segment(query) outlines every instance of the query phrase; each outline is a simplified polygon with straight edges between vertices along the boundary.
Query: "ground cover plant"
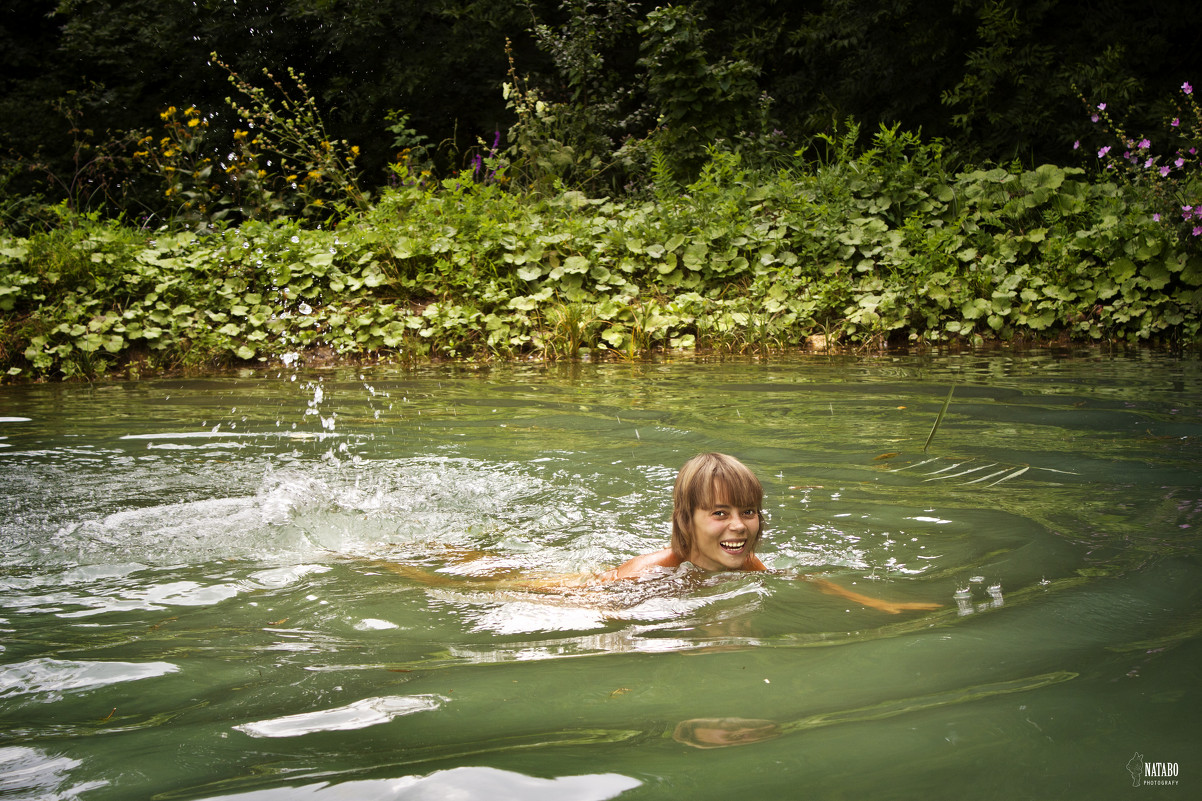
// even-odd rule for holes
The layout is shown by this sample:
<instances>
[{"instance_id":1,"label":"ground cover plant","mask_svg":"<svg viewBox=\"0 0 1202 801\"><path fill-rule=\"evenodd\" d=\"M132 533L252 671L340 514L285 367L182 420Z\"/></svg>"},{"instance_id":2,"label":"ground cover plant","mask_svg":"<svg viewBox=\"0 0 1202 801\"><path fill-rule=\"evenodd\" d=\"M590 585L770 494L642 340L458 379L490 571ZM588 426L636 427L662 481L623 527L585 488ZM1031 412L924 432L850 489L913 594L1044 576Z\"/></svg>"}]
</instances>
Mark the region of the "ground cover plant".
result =
<instances>
[{"instance_id":1,"label":"ground cover plant","mask_svg":"<svg viewBox=\"0 0 1202 801\"><path fill-rule=\"evenodd\" d=\"M712 145L695 180L683 185L671 170L653 170L645 193L597 198L559 183L523 187L505 179L508 164L493 151L485 169L469 169L440 181L404 166L395 185L354 212L316 227L306 217L254 219L227 226L142 228L85 215L27 237L0 237L0 367L10 378L91 377L109 372L291 363L320 356L409 362L433 358L635 358L659 349L760 352L810 346L880 348L889 346L1024 338L1193 344L1202 320L1202 258L1192 231L1163 224L1157 195L1118 180L1112 171L1052 166L948 170L941 144L886 126L869 136L852 124L825 139L822 159L803 151L775 168L748 168L739 150ZM1182 173L1176 189L1196 193L1196 181Z\"/></svg>"}]
</instances>

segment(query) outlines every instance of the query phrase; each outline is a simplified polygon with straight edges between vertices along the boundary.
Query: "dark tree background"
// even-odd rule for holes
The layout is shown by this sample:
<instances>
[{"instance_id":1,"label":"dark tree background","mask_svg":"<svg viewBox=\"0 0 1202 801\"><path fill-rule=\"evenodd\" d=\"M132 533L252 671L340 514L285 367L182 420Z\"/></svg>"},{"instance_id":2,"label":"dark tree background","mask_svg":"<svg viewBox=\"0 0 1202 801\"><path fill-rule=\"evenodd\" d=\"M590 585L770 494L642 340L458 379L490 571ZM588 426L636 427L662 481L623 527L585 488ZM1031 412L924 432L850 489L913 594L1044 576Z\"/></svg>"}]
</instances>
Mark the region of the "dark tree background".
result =
<instances>
[{"instance_id":1,"label":"dark tree background","mask_svg":"<svg viewBox=\"0 0 1202 801\"><path fill-rule=\"evenodd\" d=\"M512 124L500 87L509 70L505 40L511 40L517 70L548 99L566 102L578 111L570 120L617 149L623 137L644 136L658 117L694 125L678 93L704 79L712 92L730 91L729 102L695 101L705 115L696 139L732 137L768 111L772 127L798 145L850 117L871 130L883 122L947 139L965 160L1071 163L1073 140L1088 141L1089 126L1074 86L1093 101L1104 100L1136 130L1157 120L1183 81L1201 82L1202 30L1192 0L1171 0L1147 4L1037 0L693 0L658 13L654 3L629 0L491 0L8 0L0 11L0 153L12 163L40 159L59 172L71 171L83 131L96 142L131 131L153 133L163 108L196 106L221 119L231 88L224 71L209 62L212 51L246 77L291 67L304 74L335 134L362 147L366 181L382 182L395 145L385 116L396 109L410 115L408 124L431 143L442 143L445 160ZM75 134L62 109L77 109Z\"/></svg>"}]
</instances>

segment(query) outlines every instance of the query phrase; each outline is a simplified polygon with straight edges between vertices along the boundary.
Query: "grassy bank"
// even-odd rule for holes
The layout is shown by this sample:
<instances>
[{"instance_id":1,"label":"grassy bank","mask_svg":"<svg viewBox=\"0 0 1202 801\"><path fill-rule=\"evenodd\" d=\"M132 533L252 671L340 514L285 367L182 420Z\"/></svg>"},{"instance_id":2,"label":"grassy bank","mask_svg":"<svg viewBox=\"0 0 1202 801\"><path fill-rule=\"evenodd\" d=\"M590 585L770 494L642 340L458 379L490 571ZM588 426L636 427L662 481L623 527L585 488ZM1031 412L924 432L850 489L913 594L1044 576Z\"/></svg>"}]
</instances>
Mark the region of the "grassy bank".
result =
<instances>
[{"instance_id":1,"label":"grassy bank","mask_svg":"<svg viewBox=\"0 0 1202 801\"><path fill-rule=\"evenodd\" d=\"M26 238L0 238L0 370L13 380L101 375L116 370L156 370L303 361L317 355L407 362L436 358L573 358L588 350L594 357L633 358L658 349L769 351L806 347L817 337L831 346L861 347L1034 338L1192 345L1202 323L1202 259L1195 239L1156 219L1151 201L1128 186L1054 166L944 172L937 146L883 130L869 151L816 164L797 161L774 172L746 171L735 153L715 152L697 182L683 187L661 173L638 199L595 198L570 190L511 190L500 181L474 182L466 175L430 185L414 180L378 196L369 210L332 228L311 228L292 221L251 222L217 231L152 231L86 219Z\"/></svg>"}]
</instances>

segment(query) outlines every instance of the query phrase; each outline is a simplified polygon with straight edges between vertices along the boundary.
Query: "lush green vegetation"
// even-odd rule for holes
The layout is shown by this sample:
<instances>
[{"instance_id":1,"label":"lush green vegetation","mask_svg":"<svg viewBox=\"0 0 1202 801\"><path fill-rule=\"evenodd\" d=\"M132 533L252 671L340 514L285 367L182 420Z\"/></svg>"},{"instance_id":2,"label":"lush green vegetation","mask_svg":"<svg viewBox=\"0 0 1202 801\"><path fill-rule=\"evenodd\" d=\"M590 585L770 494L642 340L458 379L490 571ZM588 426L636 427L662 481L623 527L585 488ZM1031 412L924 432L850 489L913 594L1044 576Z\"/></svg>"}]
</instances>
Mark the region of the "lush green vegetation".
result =
<instances>
[{"instance_id":1,"label":"lush green vegetation","mask_svg":"<svg viewBox=\"0 0 1202 801\"><path fill-rule=\"evenodd\" d=\"M262 4L170 1L166 4L25 0L0 15L0 137L0 372L16 380L325 358L632 358L663 348L743 352L812 347L1063 339L1192 345L1198 340L1202 302L1202 112L1180 74L1191 35L1172 16L1110 5L1088 16L1061 2L922 3L869 0L722 4L700 0L658 8L635 0L567 0L504 5L464 0Z\"/></svg>"},{"instance_id":2,"label":"lush green vegetation","mask_svg":"<svg viewBox=\"0 0 1202 801\"><path fill-rule=\"evenodd\" d=\"M506 41L517 72L550 111L542 120L542 165L570 182L587 176L591 193L614 195L645 175L646 159L638 144L655 130L666 157L691 181L704 158L705 147L718 139L792 154L850 117L872 130L883 124L945 140L967 161L1082 166L1071 144L1080 138L1091 153L1106 142L1083 134L1077 93L1123 108L1136 133L1163 118L1181 81L1202 73L1195 4L1190 0L1093 4L1087 9L1066 0L721 0L527 0L505 3L474 0L130 0L8 0L0 10L0 182L19 197L42 196L50 206L66 199L74 209L161 223L167 212L158 179L144 177L141 139L164 136L159 121L163 110L195 108L210 125L205 153L216 161L240 147L232 133L244 124L224 100L231 94L228 72L213 59L214 53L238 75L257 82L264 69L285 80L290 70L303 75L328 123L330 138L359 145L358 164L365 187L386 186L400 151L422 143L439 176L462 170L502 132L501 149L513 156L523 143L507 134L519 112L501 93L501 83L513 83ZM0 205L0 224L19 226L21 215Z\"/></svg>"},{"instance_id":3,"label":"lush green vegetation","mask_svg":"<svg viewBox=\"0 0 1202 801\"><path fill-rule=\"evenodd\" d=\"M663 348L749 352L823 344L857 346L1018 338L1194 342L1202 324L1202 256L1190 231L1158 222L1155 195L1072 168L946 170L940 145L884 127L860 150L853 126L818 164L798 158L774 171L748 171L737 152L712 148L697 179L686 187L659 170L646 198L599 198L569 188L514 190L502 166L432 182L416 174L331 230L280 217L227 228L141 230L92 217L23 238L0 238L0 359L11 377L94 376L107 371L288 363L324 355L405 361L434 357L571 358L586 352L630 359Z\"/></svg>"}]
</instances>

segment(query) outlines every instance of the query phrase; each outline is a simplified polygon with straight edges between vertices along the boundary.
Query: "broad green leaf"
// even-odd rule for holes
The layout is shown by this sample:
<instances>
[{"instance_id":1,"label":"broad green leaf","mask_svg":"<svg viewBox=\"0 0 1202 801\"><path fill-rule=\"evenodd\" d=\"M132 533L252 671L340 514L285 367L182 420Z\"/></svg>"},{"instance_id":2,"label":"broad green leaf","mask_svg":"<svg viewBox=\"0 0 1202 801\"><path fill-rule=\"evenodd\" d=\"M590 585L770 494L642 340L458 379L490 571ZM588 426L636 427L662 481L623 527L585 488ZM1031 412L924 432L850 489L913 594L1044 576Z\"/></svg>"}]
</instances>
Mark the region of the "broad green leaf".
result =
<instances>
[{"instance_id":1,"label":"broad green leaf","mask_svg":"<svg viewBox=\"0 0 1202 801\"><path fill-rule=\"evenodd\" d=\"M584 274L588 272L590 267L589 261L585 256L575 255L567 258L563 264L563 270L565 273L580 274Z\"/></svg>"}]
</instances>

